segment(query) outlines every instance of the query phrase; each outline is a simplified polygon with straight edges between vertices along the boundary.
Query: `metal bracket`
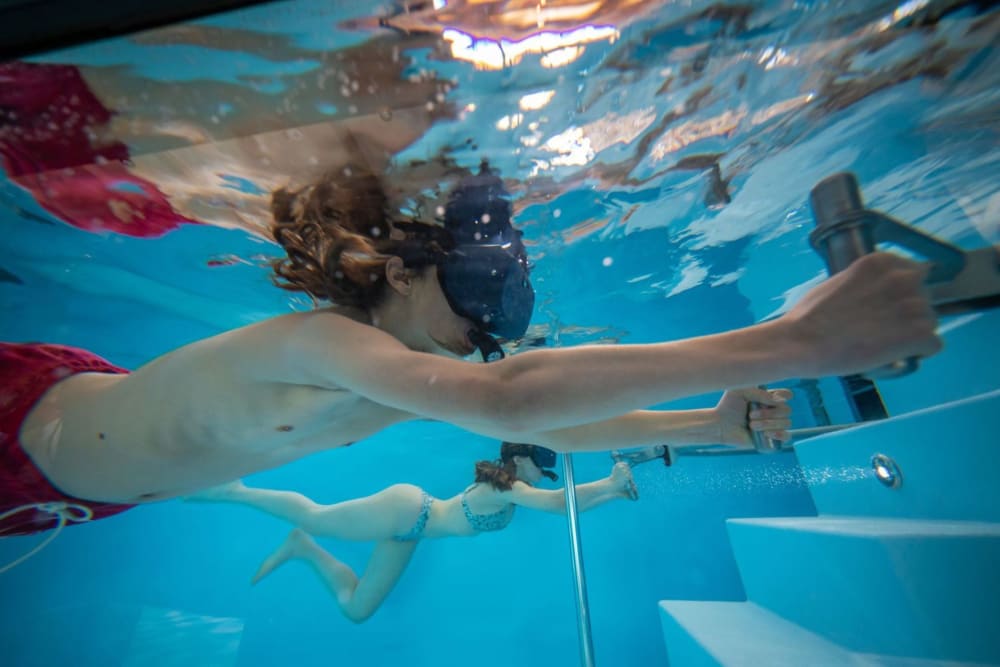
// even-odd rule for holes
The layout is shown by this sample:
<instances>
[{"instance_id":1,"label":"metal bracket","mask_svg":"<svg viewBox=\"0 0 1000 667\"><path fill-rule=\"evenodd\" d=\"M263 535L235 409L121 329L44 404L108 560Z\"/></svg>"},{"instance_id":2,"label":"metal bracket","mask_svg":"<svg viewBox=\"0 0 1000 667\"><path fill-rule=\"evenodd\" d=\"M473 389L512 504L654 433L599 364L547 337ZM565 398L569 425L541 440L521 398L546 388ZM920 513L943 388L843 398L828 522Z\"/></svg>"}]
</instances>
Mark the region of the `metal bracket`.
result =
<instances>
[{"instance_id":1,"label":"metal bracket","mask_svg":"<svg viewBox=\"0 0 1000 667\"><path fill-rule=\"evenodd\" d=\"M859 257L875 251L877 243L894 243L927 258L930 268L927 279L933 307L940 314L953 314L1000 306L1000 246L990 246L969 252L918 230L883 213L865 208L857 179L852 173L842 172L828 177L817 184L810 193L810 201L817 226L810 235L810 243L825 260L831 275L843 270ZM920 361L911 357L865 373L868 378L901 376L916 370Z\"/></svg>"},{"instance_id":2,"label":"metal bracket","mask_svg":"<svg viewBox=\"0 0 1000 667\"><path fill-rule=\"evenodd\" d=\"M937 313L944 315L953 315L975 310L1000 307L1000 246L990 246L964 252L964 264L957 274L945 281L930 285L931 301Z\"/></svg>"},{"instance_id":3,"label":"metal bracket","mask_svg":"<svg viewBox=\"0 0 1000 667\"><path fill-rule=\"evenodd\" d=\"M864 207L856 177L851 173L843 172L828 177L815 186L809 196L817 226L809 237L812 245L825 259L831 274L841 271L860 256L874 252L878 243L893 243L927 258L930 268L927 280L934 309L941 314L952 314L1000 306L1000 246L989 246L969 252L923 232L886 214Z\"/></svg>"}]
</instances>

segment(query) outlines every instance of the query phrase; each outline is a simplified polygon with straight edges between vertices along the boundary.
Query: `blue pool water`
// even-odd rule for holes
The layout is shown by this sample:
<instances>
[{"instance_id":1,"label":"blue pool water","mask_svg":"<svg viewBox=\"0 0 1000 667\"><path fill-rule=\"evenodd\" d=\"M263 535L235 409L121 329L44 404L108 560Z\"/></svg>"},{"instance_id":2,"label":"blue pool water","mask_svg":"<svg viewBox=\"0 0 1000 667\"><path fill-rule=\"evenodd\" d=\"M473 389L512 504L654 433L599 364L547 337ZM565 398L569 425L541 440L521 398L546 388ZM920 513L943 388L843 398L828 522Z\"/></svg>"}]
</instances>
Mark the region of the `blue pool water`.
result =
<instances>
[{"instance_id":1,"label":"blue pool water","mask_svg":"<svg viewBox=\"0 0 1000 667\"><path fill-rule=\"evenodd\" d=\"M676 339L748 325L774 316L824 275L824 264L806 240L813 224L806 196L816 182L837 170L857 173L868 204L969 250L1000 242L1000 71L998 10L964 2L763 2L729 7L710 3L546 3L578 19L543 13L521 25L507 3L439 3L411 11L299 0L247 9L143 34L31 57L38 67L73 66L113 118L102 128L128 152L122 181L109 176L69 196L51 183L109 167L104 157L50 166L35 154L21 172L10 166L22 119L0 114L7 177L0 179L0 341L42 340L84 347L130 369L197 339L309 305L271 286L265 261L280 251L265 235L267 192L335 167L345 130L373 145L372 164L387 163L402 209L433 217L436 189L451 183L450 164L472 168L486 155L508 180L531 260L538 302L529 334L553 346ZM426 540L383 609L361 626L345 620L311 572L296 563L252 588L248 581L262 559L287 533L287 525L247 509L169 501L64 531L48 548L0 578L0 653L15 667L347 665L578 665L576 614L565 518L522 510L508 530L471 539ZM668 661L656 605L661 600L743 600L744 593L723 520L731 517L810 516L817 512L794 455L684 458L669 469L655 461L635 468L641 501L610 503L580 517L597 664L618 667L658 665ZM359 497L404 481L446 498L470 483L474 461L496 457L497 442L441 424L411 422L351 447L323 453L248 479L254 485L297 490L325 503ZM996 389L998 313L945 319L946 350L916 375L881 385L890 413L900 413ZM489 54L504 35L506 66L472 62L451 47L445 27L478 36ZM605 453L575 456L577 481L607 476L613 460ZM135 211L150 183L169 205L154 227ZM517 55L546 29L579 39L563 49ZM363 566L371 545L327 540L323 544L355 569ZM835 381L819 383L832 422L853 418ZM0 566L35 546L39 537L0 539ZM795 399L796 427L816 424L801 388ZM612 26L613 36L585 42L571 27ZM713 395L680 400L669 407L710 407ZM397 30L375 28L377 16L389 16Z\"/></svg>"}]
</instances>

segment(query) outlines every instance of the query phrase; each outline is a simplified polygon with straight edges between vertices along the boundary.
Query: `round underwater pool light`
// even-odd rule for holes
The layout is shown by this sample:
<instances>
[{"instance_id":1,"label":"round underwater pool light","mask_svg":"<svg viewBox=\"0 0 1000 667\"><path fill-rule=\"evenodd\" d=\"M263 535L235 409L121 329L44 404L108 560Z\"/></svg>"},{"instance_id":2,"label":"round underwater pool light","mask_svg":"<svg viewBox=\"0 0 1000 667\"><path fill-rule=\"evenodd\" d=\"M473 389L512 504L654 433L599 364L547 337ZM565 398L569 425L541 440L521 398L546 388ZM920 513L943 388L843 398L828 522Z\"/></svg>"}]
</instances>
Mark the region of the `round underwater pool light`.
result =
<instances>
[{"instance_id":1,"label":"round underwater pool light","mask_svg":"<svg viewBox=\"0 0 1000 667\"><path fill-rule=\"evenodd\" d=\"M877 454L872 457L872 467L875 473L876 478L884 485L890 488L897 488L901 486L902 482L902 474L896 462L889 456L882 454Z\"/></svg>"}]
</instances>

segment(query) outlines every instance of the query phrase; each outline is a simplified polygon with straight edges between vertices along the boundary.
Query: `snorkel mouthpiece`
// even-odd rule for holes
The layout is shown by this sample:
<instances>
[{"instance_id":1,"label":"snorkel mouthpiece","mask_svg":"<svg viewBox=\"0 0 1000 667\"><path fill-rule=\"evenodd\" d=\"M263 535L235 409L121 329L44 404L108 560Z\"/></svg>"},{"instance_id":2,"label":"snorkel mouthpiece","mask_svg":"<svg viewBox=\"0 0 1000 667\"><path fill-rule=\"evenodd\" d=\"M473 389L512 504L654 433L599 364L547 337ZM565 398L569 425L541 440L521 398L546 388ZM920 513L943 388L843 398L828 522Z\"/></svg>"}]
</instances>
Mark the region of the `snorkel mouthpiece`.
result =
<instances>
[{"instance_id":1,"label":"snorkel mouthpiece","mask_svg":"<svg viewBox=\"0 0 1000 667\"><path fill-rule=\"evenodd\" d=\"M483 361L487 363L500 360L506 357L502 348L494 338L480 329L471 329L467 334L470 342L477 347L483 359Z\"/></svg>"}]
</instances>

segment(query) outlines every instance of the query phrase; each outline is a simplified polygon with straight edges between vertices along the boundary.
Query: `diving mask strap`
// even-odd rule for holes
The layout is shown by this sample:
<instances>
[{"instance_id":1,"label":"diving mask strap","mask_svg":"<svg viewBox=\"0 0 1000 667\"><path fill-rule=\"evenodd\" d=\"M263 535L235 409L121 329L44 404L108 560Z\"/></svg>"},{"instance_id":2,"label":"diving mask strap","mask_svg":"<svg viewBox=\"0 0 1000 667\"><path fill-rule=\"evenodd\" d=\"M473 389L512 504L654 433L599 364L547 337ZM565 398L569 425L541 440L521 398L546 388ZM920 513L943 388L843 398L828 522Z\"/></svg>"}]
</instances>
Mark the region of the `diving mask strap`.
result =
<instances>
[{"instance_id":1,"label":"diving mask strap","mask_svg":"<svg viewBox=\"0 0 1000 667\"><path fill-rule=\"evenodd\" d=\"M483 359L483 361L487 363L504 359L505 354L502 348L496 340L488 334L478 329L473 329L468 332L469 340L477 347Z\"/></svg>"}]
</instances>

